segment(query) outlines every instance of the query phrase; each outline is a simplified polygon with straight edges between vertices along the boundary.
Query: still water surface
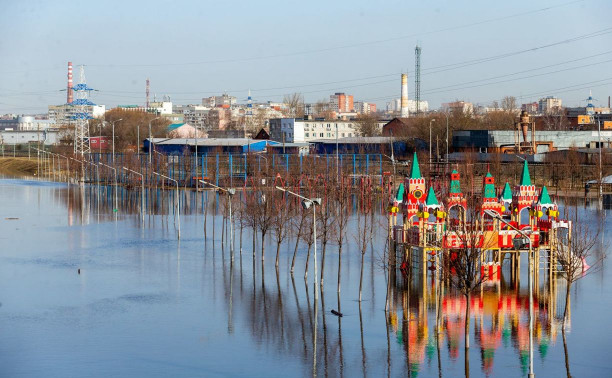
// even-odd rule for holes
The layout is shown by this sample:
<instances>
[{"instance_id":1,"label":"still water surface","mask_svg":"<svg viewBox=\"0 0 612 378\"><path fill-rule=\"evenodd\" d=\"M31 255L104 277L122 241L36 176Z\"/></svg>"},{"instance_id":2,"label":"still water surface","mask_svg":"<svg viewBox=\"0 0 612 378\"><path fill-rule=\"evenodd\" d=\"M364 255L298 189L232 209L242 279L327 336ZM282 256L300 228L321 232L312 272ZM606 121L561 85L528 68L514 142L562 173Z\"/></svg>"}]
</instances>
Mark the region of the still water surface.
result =
<instances>
[{"instance_id":1,"label":"still water surface","mask_svg":"<svg viewBox=\"0 0 612 378\"><path fill-rule=\"evenodd\" d=\"M342 292L336 295L337 249L331 246L327 258L325 289L316 305L312 289L312 270L306 284L303 277L307 247L299 250L295 278L288 274L295 238L283 244L278 276L274 267L274 248L271 240L263 268L259 256L253 263L251 233L246 228L243 233L243 253L240 259L238 241L235 264L230 263L229 249L221 244L221 221L218 199L214 194L181 193L181 241L177 242L171 196L157 190L147 206L155 215L146 215L144 224L139 220L137 193L121 192L118 212L113 212L112 192L90 186L81 191L76 187L38 181L0 179L0 377L219 377L234 376L267 377L310 376L352 376L464 376L462 300L451 293L443 298L443 326L438 349L435 340L435 307L429 279L423 282L418 277L408 284L392 288L392 314L385 316L387 285L381 262L386 235L381 227L366 256L362 304L357 301L361 262L353 234L356 226L351 223L342 261ZM475 296L469 356L471 376L518 377L527 373L527 280L524 276L518 285L504 282ZM602 270L579 281L572 292L571 327L566 339L571 374L578 377L612 377L611 272L605 265ZM565 356L559 321L564 303L540 297L538 303L535 337L535 372L538 377L565 377ZM611 244L609 209L599 247ZM588 207L580 211L584 222L595 222L597 211ZM208 203L207 242L204 238L203 204ZM340 319L329 312L338 309L345 315Z\"/></svg>"}]
</instances>

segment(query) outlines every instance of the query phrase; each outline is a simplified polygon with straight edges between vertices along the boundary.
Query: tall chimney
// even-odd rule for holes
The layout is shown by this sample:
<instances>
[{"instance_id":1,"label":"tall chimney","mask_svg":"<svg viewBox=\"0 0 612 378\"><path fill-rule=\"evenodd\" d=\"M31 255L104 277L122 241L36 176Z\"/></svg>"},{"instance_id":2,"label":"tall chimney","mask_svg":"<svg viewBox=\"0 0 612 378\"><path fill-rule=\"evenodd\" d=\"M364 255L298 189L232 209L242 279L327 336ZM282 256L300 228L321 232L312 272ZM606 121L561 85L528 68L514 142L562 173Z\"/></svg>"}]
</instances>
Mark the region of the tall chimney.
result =
<instances>
[{"instance_id":1,"label":"tall chimney","mask_svg":"<svg viewBox=\"0 0 612 378\"><path fill-rule=\"evenodd\" d=\"M148 109L150 105L149 101L150 89L150 82L148 77L146 80L146 97L145 108Z\"/></svg>"},{"instance_id":2,"label":"tall chimney","mask_svg":"<svg viewBox=\"0 0 612 378\"><path fill-rule=\"evenodd\" d=\"M400 116L403 117L407 117L409 116L408 105L408 79L407 74L402 74L401 77L401 103Z\"/></svg>"},{"instance_id":3,"label":"tall chimney","mask_svg":"<svg viewBox=\"0 0 612 378\"><path fill-rule=\"evenodd\" d=\"M73 85L73 71L72 62L68 62L68 67L67 80L68 78L67 85L67 103L70 104L73 102L73 89L72 91Z\"/></svg>"}]
</instances>

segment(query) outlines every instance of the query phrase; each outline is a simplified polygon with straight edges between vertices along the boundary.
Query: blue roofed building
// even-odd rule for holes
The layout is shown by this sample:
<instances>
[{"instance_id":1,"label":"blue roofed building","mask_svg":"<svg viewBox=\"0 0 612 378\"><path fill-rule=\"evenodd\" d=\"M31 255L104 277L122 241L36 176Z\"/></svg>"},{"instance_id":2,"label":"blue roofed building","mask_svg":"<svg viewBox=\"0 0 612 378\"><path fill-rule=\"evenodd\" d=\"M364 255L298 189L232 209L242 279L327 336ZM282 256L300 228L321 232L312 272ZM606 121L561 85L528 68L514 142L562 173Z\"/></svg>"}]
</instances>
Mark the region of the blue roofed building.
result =
<instances>
[{"instance_id":1,"label":"blue roofed building","mask_svg":"<svg viewBox=\"0 0 612 378\"><path fill-rule=\"evenodd\" d=\"M235 154L265 152L268 144L279 144L276 142L265 140L257 140L245 138L151 138L153 139L146 138L143 143L143 151L148 154L150 145L153 144L155 151L164 154L194 154L197 146L197 154L212 154L216 153L223 154Z\"/></svg>"}]
</instances>

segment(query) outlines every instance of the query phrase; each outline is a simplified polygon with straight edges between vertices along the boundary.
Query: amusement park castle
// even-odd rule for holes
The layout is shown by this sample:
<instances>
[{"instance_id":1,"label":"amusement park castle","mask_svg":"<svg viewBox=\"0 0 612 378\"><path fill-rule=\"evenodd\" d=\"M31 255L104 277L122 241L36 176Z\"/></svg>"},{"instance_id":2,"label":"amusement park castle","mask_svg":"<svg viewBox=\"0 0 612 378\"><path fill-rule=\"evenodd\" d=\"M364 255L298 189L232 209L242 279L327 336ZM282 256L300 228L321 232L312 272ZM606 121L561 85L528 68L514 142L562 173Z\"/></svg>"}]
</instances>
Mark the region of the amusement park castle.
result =
<instances>
[{"instance_id":1,"label":"amusement park castle","mask_svg":"<svg viewBox=\"0 0 612 378\"><path fill-rule=\"evenodd\" d=\"M421 174L417 157L415 152L410 173L399 186L395 196L390 200L389 213L389 232L393 255L405 266L422 267L423 272L435 270L454 256L456 251L467 248L474 248L480 251L480 263L482 273L486 281L499 281L503 262L510 259L512 276L519 274L521 253L533 252L536 276L543 266L552 278L555 272L555 249L562 243L567 245L572 226L571 221L560 219L557 203L551 199L546 186L539 188L532 184L528 164L524 162L520 183L513 188L506 182L501 190L496 189L495 179L489 171L483 179L482 196L477 197L463 195L460 174L454 169L450 174L446 193L437 193Z\"/></svg>"}]
</instances>

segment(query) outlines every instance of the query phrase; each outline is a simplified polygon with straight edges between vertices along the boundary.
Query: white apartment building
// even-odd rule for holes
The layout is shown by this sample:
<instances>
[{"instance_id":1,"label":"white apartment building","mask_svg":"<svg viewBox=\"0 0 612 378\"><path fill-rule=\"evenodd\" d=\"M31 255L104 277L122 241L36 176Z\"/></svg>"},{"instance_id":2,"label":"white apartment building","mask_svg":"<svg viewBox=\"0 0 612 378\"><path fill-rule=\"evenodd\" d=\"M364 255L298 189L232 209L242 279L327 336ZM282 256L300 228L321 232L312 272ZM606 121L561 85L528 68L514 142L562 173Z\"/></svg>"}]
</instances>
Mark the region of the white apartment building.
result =
<instances>
[{"instance_id":1,"label":"white apartment building","mask_svg":"<svg viewBox=\"0 0 612 378\"><path fill-rule=\"evenodd\" d=\"M60 105L48 105L48 117L51 122L60 125L64 125L73 124L77 122L73 119L74 114L78 111L78 107L73 105L65 104ZM105 114L106 110L105 105L89 105L86 110L93 118L97 118L101 117Z\"/></svg>"},{"instance_id":2,"label":"white apartment building","mask_svg":"<svg viewBox=\"0 0 612 378\"><path fill-rule=\"evenodd\" d=\"M391 101L386 104L386 108L387 112L392 113L399 113L401 109L401 99L398 98ZM408 99L407 101L407 105L409 113L416 113L416 108L417 102L416 100ZM429 106L428 101L424 100L419 102L419 112L429 112Z\"/></svg>"},{"instance_id":3,"label":"white apartment building","mask_svg":"<svg viewBox=\"0 0 612 378\"><path fill-rule=\"evenodd\" d=\"M539 111L542 113L549 113L555 109L558 109L562 107L562 100L558 98L552 96L548 96L539 100L538 105L539 103Z\"/></svg>"},{"instance_id":4,"label":"white apartment building","mask_svg":"<svg viewBox=\"0 0 612 378\"><path fill-rule=\"evenodd\" d=\"M451 112L456 111L467 114L473 114L474 110L474 106L472 103L463 101L454 101L456 102L442 103L441 108L444 112Z\"/></svg>"},{"instance_id":5,"label":"white apartment building","mask_svg":"<svg viewBox=\"0 0 612 378\"><path fill-rule=\"evenodd\" d=\"M318 119L312 120L306 120L298 118L275 118L269 120L270 128L270 138L275 141L289 143L296 143L313 141L315 140L354 137L358 135L357 126L356 121L350 120L322 120Z\"/></svg>"}]
</instances>

